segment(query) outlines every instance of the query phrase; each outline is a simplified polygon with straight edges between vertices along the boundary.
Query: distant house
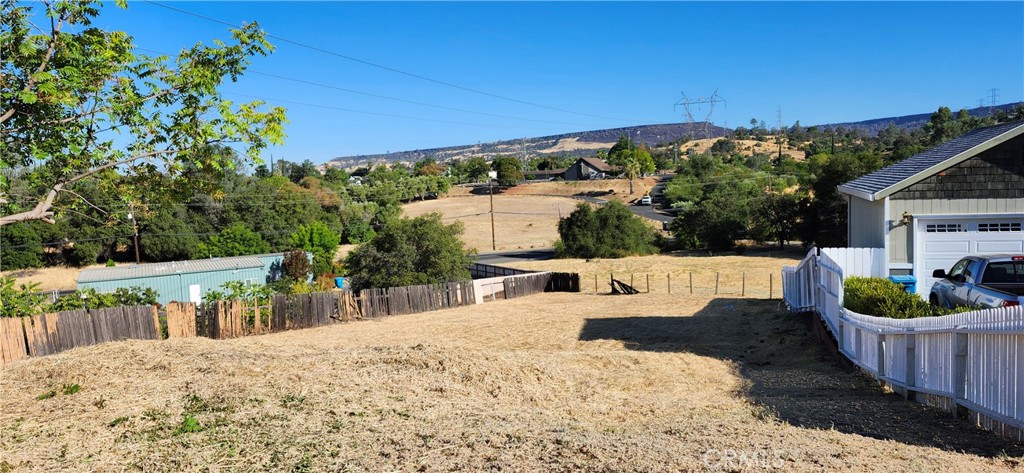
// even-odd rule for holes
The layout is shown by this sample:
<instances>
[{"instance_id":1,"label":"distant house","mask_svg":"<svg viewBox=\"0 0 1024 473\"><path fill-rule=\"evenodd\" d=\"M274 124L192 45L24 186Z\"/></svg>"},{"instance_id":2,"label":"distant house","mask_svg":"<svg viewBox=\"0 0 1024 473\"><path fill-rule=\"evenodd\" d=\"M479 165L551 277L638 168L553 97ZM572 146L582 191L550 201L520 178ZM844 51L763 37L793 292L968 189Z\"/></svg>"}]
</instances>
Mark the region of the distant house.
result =
<instances>
[{"instance_id":1,"label":"distant house","mask_svg":"<svg viewBox=\"0 0 1024 473\"><path fill-rule=\"evenodd\" d=\"M848 198L848 243L850 247L883 248L886 271L892 275L916 275L918 292L925 295L933 283L932 272L936 269L949 270L954 263L966 255L1001 253L1024 254L1024 121L978 129L894 164L841 185L837 189Z\"/></svg>"},{"instance_id":2,"label":"distant house","mask_svg":"<svg viewBox=\"0 0 1024 473\"><path fill-rule=\"evenodd\" d=\"M92 288L100 292L111 292L117 289L135 286L153 289L158 293L157 302L163 304L173 301L199 303L208 291L218 289L226 282L238 281L250 284L263 284L277 280L283 275L283 252L259 255L216 258L122 266L107 268L93 268L82 270L77 281L78 289Z\"/></svg>"},{"instance_id":3,"label":"distant house","mask_svg":"<svg viewBox=\"0 0 1024 473\"><path fill-rule=\"evenodd\" d=\"M622 168L618 166L611 166L599 158L591 157L579 158L576 162L562 173L563 179L567 181L574 181L596 179L601 179L618 175Z\"/></svg>"},{"instance_id":4,"label":"distant house","mask_svg":"<svg viewBox=\"0 0 1024 473\"><path fill-rule=\"evenodd\" d=\"M529 180L532 179L536 180L551 179L562 178L567 169L565 167L560 169L540 170L535 170L523 171L524 177Z\"/></svg>"}]
</instances>

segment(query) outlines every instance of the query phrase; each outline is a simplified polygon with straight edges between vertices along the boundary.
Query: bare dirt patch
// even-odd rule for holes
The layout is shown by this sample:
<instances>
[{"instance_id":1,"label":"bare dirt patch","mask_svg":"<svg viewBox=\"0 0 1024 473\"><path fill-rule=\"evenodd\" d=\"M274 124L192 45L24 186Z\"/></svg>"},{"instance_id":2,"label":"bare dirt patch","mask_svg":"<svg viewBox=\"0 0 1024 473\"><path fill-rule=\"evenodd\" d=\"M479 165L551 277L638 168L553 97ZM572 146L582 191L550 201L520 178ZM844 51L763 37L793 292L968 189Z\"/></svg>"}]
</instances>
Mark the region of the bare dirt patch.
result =
<instances>
[{"instance_id":1,"label":"bare dirt patch","mask_svg":"<svg viewBox=\"0 0 1024 473\"><path fill-rule=\"evenodd\" d=\"M113 343L20 362L0 371L0 464L18 471L91 470L208 470L212 464L228 470L338 470L691 471L786 470L809 471L1006 471L1016 466L1022 448L940 412L880 392L868 379L838 370L798 319L782 310L777 301L660 295L614 296L546 294L472 307L226 341L200 339Z\"/></svg>"}]
</instances>

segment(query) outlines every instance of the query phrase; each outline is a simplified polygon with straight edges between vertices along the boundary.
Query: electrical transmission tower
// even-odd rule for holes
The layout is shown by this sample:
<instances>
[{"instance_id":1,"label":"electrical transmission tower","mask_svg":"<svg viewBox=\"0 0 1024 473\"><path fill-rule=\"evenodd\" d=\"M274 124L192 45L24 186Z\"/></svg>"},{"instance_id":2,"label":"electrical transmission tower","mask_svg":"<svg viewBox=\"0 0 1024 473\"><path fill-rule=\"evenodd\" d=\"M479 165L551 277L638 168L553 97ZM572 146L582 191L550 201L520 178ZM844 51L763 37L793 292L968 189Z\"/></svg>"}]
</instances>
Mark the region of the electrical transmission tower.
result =
<instances>
[{"instance_id":1,"label":"electrical transmission tower","mask_svg":"<svg viewBox=\"0 0 1024 473\"><path fill-rule=\"evenodd\" d=\"M711 138L711 128L712 124L711 119L716 103L724 103L727 101L718 95L718 89L709 97L698 97L694 99L689 98L686 94L681 92L682 98L674 104L674 112L682 105L687 119L688 127L691 131L697 122L694 116L694 111L700 111L703 105L708 105L708 110L703 120L702 125L703 134L705 139Z\"/></svg>"},{"instance_id":2,"label":"electrical transmission tower","mask_svg":"<svg viewBox=\"0 0 1024 473\"><path fill-rule=\"evenodd\" d=\"M991 88L989 91L989 113L992 114L994 108L997 104L999 99L999 88Z\"/></svg>"}]
</instances>

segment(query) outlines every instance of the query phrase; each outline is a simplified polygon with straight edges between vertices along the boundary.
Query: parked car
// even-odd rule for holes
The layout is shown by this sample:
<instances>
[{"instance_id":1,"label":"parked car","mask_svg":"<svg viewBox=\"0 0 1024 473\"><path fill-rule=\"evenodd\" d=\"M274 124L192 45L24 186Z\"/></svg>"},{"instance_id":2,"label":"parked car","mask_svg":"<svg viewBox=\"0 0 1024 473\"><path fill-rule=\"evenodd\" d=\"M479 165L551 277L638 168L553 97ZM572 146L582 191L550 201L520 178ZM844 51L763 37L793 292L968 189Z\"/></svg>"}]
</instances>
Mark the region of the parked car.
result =
<instances>
[{"instance_id":1,"label":"parked car","mask_svg":"<svg viewBox=\"0 0 1024 473\"><path fill-rule=\"evenodd\" d=\"M933 277L940 278L931 288L929 300L932 304L948 307L964 306L986 308L1017 306L1024 302L1024 255L992 255L990 256L968 256L959 261L947 272L941 269L934 270Z\"/></svg>"},{"instance_id":2,"label":"parked car","mask_svg":"<svg viewBox=\"0 0 1024 473\"><path fill-rule=\"evenodd\" d=\"M645 195L643 196L642 196L639 202L639 205L652 205L652 199L650 195Z\"/></svg>"}]
</instances>

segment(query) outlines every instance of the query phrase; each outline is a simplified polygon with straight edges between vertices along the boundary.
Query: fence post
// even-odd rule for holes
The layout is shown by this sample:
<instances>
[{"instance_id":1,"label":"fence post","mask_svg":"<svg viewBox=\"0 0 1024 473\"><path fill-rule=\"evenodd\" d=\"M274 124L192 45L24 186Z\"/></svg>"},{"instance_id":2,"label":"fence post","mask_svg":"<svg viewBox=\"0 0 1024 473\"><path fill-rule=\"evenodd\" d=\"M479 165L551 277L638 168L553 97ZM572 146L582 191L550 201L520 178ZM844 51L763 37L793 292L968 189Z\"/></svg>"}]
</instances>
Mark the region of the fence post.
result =
<instances>
[{"instance_id":1,"label":"fence post","mask_svg":"<svg viewBox=\"0 0 1024 473\"><path fill-rule=\"evenodd\" d=\"M669 273L667 274L668 286L668 294L671 294L671 273Z\"/></svg>"},{"instance_id":2,"label":"fence post","mask_svg":"<svg viewBox=\"0 0 1024 473\"><path fill-rule=\"evenodd\" d=\"M916 337L913 332L913 328L908 328L906 347L906 361L905 384L907 387L905 397L910 400L914 399L914 395L912 389L916 384L916 377L917 365L915 353L916 349Z\"/></svg>"},{"instance_id":3,"label":"fence post","mask_svg":"<svg viewBox=\"0 0 1024 473\"><path fill-rule=\"evenodd\" d=\"M878 336L878 340L876 345L877 367L877 376L879 380L886 376L885 367L885 350L884 346L886 335L879 333Z\"/></svg>"},{"instance_id":4,"label":"fence post","mask_svg":"<svg viewBox=\"0 0 1024 473\"><path fill-rule=\"evenodd\" d=\"M594 294L597 295L598 293L598 276L599 275L595 274L594 279Z\"/></svg>"},{"instance_id":5,"label":"fence post","mask_svg":"<svg viewBox=\"0 0 1024 473\"><path fill-rule=\"evenodd\" d=\"M692 272L689 272L689 292L691 296L693 293L693 287Z\"/></svg>"},{"instance_id":6,"label":"fence post","mask_svg":"<svg viewBox=\"0 0 1024 473\"><path fill-rule=\"evenodd\" d=\"M714 294L717 295L718 295L719 289L719 272L716 271L716 275L715 290Z\"/></svg>"},{"instance_id":7,"label":"fence post","mask_svg":"<svg viewBox=\"0 0 1024 473\"><path fill-rule=\"evenodd\" d=\"M953 410L953 414L956 415L958 410L957 405L958 400L966 399L967 395L966 391L967 375L968 339L968 334L957 332L955 328L953 332L954 352L954 358L952 378L953 388L953 397L954 403Z\"/></svg>"},{"instance_id":8,"label":"fence post","mask_svg":"<svg viewBox=\"0 0 1024 473\"><path fill-rule=\"evenodd\" d=\"M649 293L650 291L650 275L648 274L646 274L646 292Z\"/></svg>"},{"instance_id":9,"label":"fence post","mask_svg":"<svg viewBox=\"0 0 1024 473\"><path fill-rule=\"evenodd\" d=\"M746 271L742 272L741 295L741 297L745 297L745 272Z\"/></svg>"}]
</instances>

